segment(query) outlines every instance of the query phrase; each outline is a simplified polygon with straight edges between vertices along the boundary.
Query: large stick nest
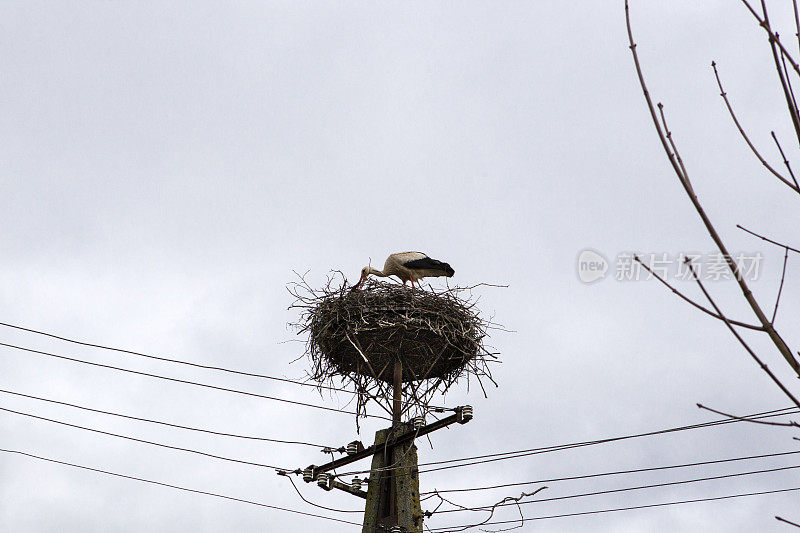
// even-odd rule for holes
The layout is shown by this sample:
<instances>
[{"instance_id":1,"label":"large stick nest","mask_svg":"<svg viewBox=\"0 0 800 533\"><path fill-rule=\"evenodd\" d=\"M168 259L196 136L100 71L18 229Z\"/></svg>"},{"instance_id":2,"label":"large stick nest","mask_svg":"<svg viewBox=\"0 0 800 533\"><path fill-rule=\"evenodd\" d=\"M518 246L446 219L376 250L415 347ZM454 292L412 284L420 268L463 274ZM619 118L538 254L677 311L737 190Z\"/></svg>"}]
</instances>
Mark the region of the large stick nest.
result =
<instances>
[{"instance_id":1,"label":"large stick nest","mask_svg":"<svg viewBox=\"0 0 800 533\"><path fill-rule=\"evenodd\" d=\"M472 299L472 288L451 288L444 290L417 289L369 278L357 289L350 289L342 273L333 273L322 289L313 289L301 277L301 282L290 284L289 289L296 299L293 306L301 309L300 321L294 325L300 334L307 333L306 352L313 365L309 376L320 384L338 378L345 383L353 383L359 395L358 411L362 412L366 400L373 399L386 404L396 361L400 361L405 394L408 398L406 412L412 404L424 409L435 392L443 393L461 377L471 375L478 378L492 378L486 362L496 359L496 355L488 352L484 344L488 330L495 325L481 318Z\"/></svg>"}]
</instances>

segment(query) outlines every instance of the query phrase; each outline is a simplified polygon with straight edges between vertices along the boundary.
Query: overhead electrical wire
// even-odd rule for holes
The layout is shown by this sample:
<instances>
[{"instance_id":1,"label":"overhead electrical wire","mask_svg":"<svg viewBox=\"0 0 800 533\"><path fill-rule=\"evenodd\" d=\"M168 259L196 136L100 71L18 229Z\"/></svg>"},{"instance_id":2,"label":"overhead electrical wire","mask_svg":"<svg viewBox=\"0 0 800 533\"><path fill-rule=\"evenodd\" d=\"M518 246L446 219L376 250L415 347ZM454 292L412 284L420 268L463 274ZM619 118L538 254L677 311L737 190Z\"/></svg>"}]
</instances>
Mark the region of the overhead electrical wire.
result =
<instances>
[{"instance_id":1,"label":"overhead electrical wire","mask_svg":"<svg viewBox=\"0 0 800 533\"><path fill-rule=\"evenodd\" d=\"M507 459L511 459L544 453L625 440L650 436L657 436L669 433L715 426L743 421L727 418L708 422L622 436L566 444L481 455L464 458L422 463L418 466L426 466L465 461L476 461L458 465L453 465L442 467L426 469L421 469L420 473L440 470L462 466L492 462ZM776 410L753 414L741 418L758 419L797 413L799 410L795 408L785 408Z\"/></svg>"},{"instance_id":2,"label":"overhead electrical wire","mask_svg":"<svg viewBox=\"0 0 800 533\"><path fill-rule=\"evenodd\" d=\"M315 507L330 511L348 513L364 513L364 510L346 510L333 508L320 505L310 501L305 498L299 490L294 482L290 476L285 476L290 482L295 491L303 502L304 502Z\"/></svg>"},{"instance_id":3,"label":"overhead electrical wire","mask_svg":"<svg viewBox=\"0 0 800 533\"><path fill-rule=\"evenodd\" d=\"M569 476L554 478L502 484L489 486L454 489L438 490L421 492L420 495L425 495L437 493L443 494L447 493L468 492L537 484L576 480L618 475L666 470L725 463L732 462L800 454L800 450L739 457L663 466L613 471L599 473Z\"/></svg>"},{"instance_id":4,"label":"overhead electrical wire","mask_svg":"<svg viewBox=\"0 0 800 533\"><path fill-rule=\"evenodd\" d=\"M539 498L532 500L494 504L482 506L476 506L468 508L448 509L436 511L437 514L468 511L489 511L494 508L512 505L524 505L593 496L617 493L679 485L752 475L782 471L800 468L800 465L789 465L780 467L712 476L703 477L684 480L640 485L615 489L611 489L574 494L562 496Z\"/></svg>"},{"instance_id":5,"label":"overhead electrical wire","mask_svg":"<svg viewBox=\"0 0 800 533\"><path fill-rule=\"evenodd\" d=\"M147 440L120 434L105 431L87 427L62 421L6 408L0 406L0 411L11 413L74 428L133 441L174 450L187 452L230 462L284 471L288 469L272 465L221 456L192 449L175 446Z\"/></svg>"},{"instance_id":6,"label":"overhead electrical wire","mask_svg":"<svg viewBox=\"0 0 800 533\"><path fill-rule=\"evenodd\" d=\"M244 439L277 443L303 445L318 448L330 448L329 446L301 441L283 440L263 437L242 435L199 428L124 414L88 407L66 402L2 389L0 389L0 393L8 394L66 406L87 411L156 424L182 429L222 436Z\"/></svg>"},{"instance_id":7,"label":"overhead electrical wire","mask_svg":"<svg viewBox=\"0 0 800 533\"><path fill-rule=\"evenodd\" d=\"M723 419L716 421L637 434L562 445L505 452L419 464L420 466L479 460L474 462L420 470L426 472L515 458L536 454L616 441L735 422L740 420ZM0 325L53 338L78 345L103 349L189 366L240 375L284 382L341 392L353 393L353 391L256 373L174 359L91 343L79 341L37 330L0 322ZM333 408L163 376L83 360L0 342L2 346L71 361L162 379L304 406L350 414L356 413ZM0 449L2 451L116 476L227 499L357 525L356 523L202 491L195 490L92 468L42 457L18 451ZM317 444L246 436L201 429L105 411L5 390L1 392L64 405L90 411L184 429L220 435L258 440L323 447ZM286 470L279 467L224 457L206 453L98 430L0 407L0 410L85 430L172 449L189 452L224 460L281 470ZM534 520L610 512L715 500L798 490L793 488L655 504L524 519ZM674 482L557 497L519 503L532 503L663 486L797 468L800 465L772 469L717 476ZM790 454L798 452L781 453L687 464L622 471L537 481L540 483L626 473L638 472ZM478 490L537 483L532 481L485 487L437 491L442 493ZM752 415L746 418L765 418L793 413L783 409ZM520 522L514 520L508 521L489 522L483 525ZM445 528L435 528L430 531L446 531L457 525ZM453 509L438 512L455 512L463 509ZM389 419L383 416L366 415L378 418ZM367 473L373 470L367 470L354 473Z\"/></svg>"},{"instance_id":8,"label":"overhead electrical wire","mask_svg":"<svg viewBox=\"0 0 800 533\"><path fill-rule=\"evenodd\" d=\"M187 384L201 387L255 397L334 412L342 413L352 415L356 415L354 411L349 411L292 400L229 388L176 378L99 363L19 346L0 342L0 346L2 346L27 352L98 367L175 382ZM391 420L391 418L379 415L369 414L362 414L361 416Z\"/></svg>"},{"instance_id":9,"label":"overhead electrical wire","mask_svg":"<svg viewBox=\"0 0 800 533\"><path fill-rule=\"evenodd\" d=\"M126 479L147 483L192 493L200 494L276 510L353 525L359 526L362 524L346 520L277 506L212 492L189 488L167 483L134 476L127 475L105 470L54 459L16 450L4 449L0 448L0 452L15 454L27 457L81 469Z\"/></svg>"},{"instance_id":10,"label":"overhead electrical wire","mask_svg":"<svg viewBox=\"0 0 800 533\"><path fill-rule=\"evenodd\" d=\"M755 420L797 413L797 408L792 407L761 412L735 419L728 418L701 423L658 430L634 434L566 444L501 452L446 460L421 463L416 466L447 465L433 468L419 468L418 473L429 472L519 458L534 455L582 447L615 442L631 439L650 436L658 436L670 433L740 422L750 419ZM397 467L391 466L376 469L351 471L340 475L351 475L405 469L409 467ZM463 462L463 464L450 464L448 463Z\"/></svg>"},{"instance_id":11,"label":"overhead electrical wire","mask_svg":"<svg viewBox=\"0 0 800 533\"><path fill-rule=\"evenodd\" d=\"M310 383L281 377L211 365L176 359L120 348L83 341L81 341L47 332L8 323L0 322L0 326L6 327L39 335L82 346L107 350L156 360L227 373L276 381L314 388L320 390L327 390L337 392L342 392L355 395L357 391L315 383ZM433 409L448 409L440 406L429 406Z\"/></svg>"},{"instance_id":12,"label":"overhead electrical wire","mask_svg":"<svg viewBox=\"0 0 800 533\"><path fill-rule=\"evenodd\" d=\"M7 323L0 322L0 326L14 329L52 338L77 345L107 350L167 362L185 365L193 367L239 375L283 382L304 386L327 389L339 392L347 392L353 394L355 392L339 388L314 384L295 380L258 373L238 370L222 367L164 357L126 349L77 340L55 334Z\"/></svg>"},{"instance_id":13,"label":"overhead electrical wire","mask_svg":"<svg viewBox=\"0 0 800 533\"><path fill-rule=\"evenodd\" d=\"M800 490L800 487L792 487L790 488L778 489L763 491L743 493L714 497L710 497L640 505L596 510L544 516L526 517L522 519L486 522L479 525L493 525L510 524L531 521L599 514L668 506L702 502L718 501L728 499L753 496L782 493ZM468 525L454 525L444 527L430 528L427 530L438 533L444 533L458 530Z\"/></svg>"},{"instance_id":14,"label":"overhead electrical wire","mask_svg":"<svg viewBox=\"0 0 800 533\"><path fill-rule=\"evenodd\" d=\"M78 345L112 351L120 353L142 357L160 361L178 364L209 370L244 376L270 380L314 388L318 390L326 390L336 392L342 392L353 395L359 392L338 387L317 383L312 383L259 373L239 370L171 358L105 345L83 341L43 331L8 323L0 322L0 326L27 332L43 336ZM443 407L429 406L433 409L447 409Z\"/></svg>"}]
</instances>

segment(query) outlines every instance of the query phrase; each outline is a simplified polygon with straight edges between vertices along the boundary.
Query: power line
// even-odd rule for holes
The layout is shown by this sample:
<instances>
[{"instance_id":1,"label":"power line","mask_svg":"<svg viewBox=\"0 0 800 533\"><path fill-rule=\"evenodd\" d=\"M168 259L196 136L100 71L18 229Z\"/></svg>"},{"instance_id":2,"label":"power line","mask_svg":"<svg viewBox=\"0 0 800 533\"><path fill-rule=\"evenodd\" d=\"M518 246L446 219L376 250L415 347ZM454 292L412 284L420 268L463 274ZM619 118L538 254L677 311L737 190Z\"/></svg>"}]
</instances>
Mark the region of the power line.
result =
<instances>
[{"instance_id":1,"label":"power line","mask_svg":"<svg viewBox=\"0 0 800 533\"><path fill-rule=\"evenodd\" d=\"M635 469L614 471L600 473L570 476L564 477L503 484L490 486L430 491L422 492L421 495L476 491L527 485L586 479L608 476L664 470L725 463L739 461L765 458L791 455L800 453L800 450L793 451L722 459L655 467L651 467Z\"/></svg>"},{"instance_id":2,"label":"power line","mask_svg":"<svg viewBox=\"0 0 800 533\"><path fill-rule=\"evenodd\" d=\"M476 460L462 465L454 465L420 470L420 473L491 462L562 450L626 440L636 438L651 436L658 436L664 434L708 427L743 421L741 420L727 418L708 422L628 435L567 444L495 453L457 459L420 463L419 467L424 466ZM741 418L758 419L797 413L799 410L795 408L785 408L754 414Z\"/></svg>"},{"instance_id":3,"label":"power line","mask_svg":"<svg viewBox=\"0 0 800 533\"><path fill-rule=\"evenodd\" d=\"M226 461L278 470L288 470L288 469L266 464L226 457L213 454L192 449L175 446L137 438L69 423L32 414L0 407L0 411L7 412L70 427L83 430L133 441L174 450L182 451Z\"/></svg>"},{"instance_id":4,"label":"power line","mask_svg":"<svg viewBox=\"0 0 800 533\"><path fill-rule=\"evenodd\" d=\"M365 511L357 510L345 510L328 507L317 504L306 499L299 490L293 480L290 476L285 476L290 482L295 491L301 499L304 502L308 504L322 509L336 512L351 513L362 513Z\"/></svg>"},{"instance_id":5,"label":"power line","mask_svg":"<svg viewBox=\"0 0 800 533\"><path fill-rule=\"evenodd\" d=\"M781 471L800 468L800 465L785 466L737 473L703 477L686 480L659 483L627 487L616 489L611 489L561 496L509 503L502 503L484 506L458 509L449 509L437 511L437 514L446 513L468 511L487 511L493 508L511 505L523 505L553 501L558 501L583 497L619 493L646 489L680 485L705 481L722 479L773 472Z\"/></svg>"},{"instance_id":6,"label":"power line","mask_svg":"<svg viewBox=\"0 0 800 533\"><path fill-rule=\"evenodd\" d=\"M417 466L423 466L447 464L436 468L420 469L419 473L429 472L519 458L533 455L614 442L636 438L651 436L657 436L669 433L702 428L745 421L742 418L753 419L768 418L778 416L782 416L799 412L796 408L792 407L761 412L736 419L729 418L695 424L615 437L565 444L495 453L433 462L421 463ZM346 472L340 475L349 475L387 471L401 469L406 467L386 467L381 469ZM461 464L448 464L448 463L468 461Z\"/></svg>"},{"instance_id":7,"label":"power line","mask_svg":"<svg viewBox=\"0 0 800 533\"><path fill-rule=\"evenodd\" d=\"M0 389L0 393L8 394L37 400L71 407L83 410L140 421L193 431L223 436L246 439L286 444L293 444L310 446L318 448L329 448L325 445L299 441L282 440L263 437L241 435L193 427L129 415L83 406L62 401L45 398L12 391Z\"/></svg>"},{"instance_id":8,"label":"power line","mask_svg":"<svg viewBox=\"0 0 800 533\"><path fill-rule=\"evenodd\" d=\"M161 361L185 365L210 370L245 376L265 379L330 390L338 392L346 392L352 394L356 393L345 389L309 383L305 383L300 381L257 373L232 369L216 366L169 358L130 350L77 340L54 334L7 323L0 322L0 326L11 328L48 337L74 344L89 347L96 348L143 357Z\"/></svg>"},{"instance_id":9,"label":"power line","mask_svg":"<svg viewBox=\"0 0 800 533\"><path fill-rule=\"evenodd\" d=\"M0 346L2 346L27 352L89 365L160 379L203 387L211 389L229 392L281 402L324 410L352 415L356 415L354 411L349 411L271 396L234 389L187 380L165 376L89 361L52 353L0 342ZM390 418L379 415L367 414L361 416L391 420Z\"/></svg>"},{"instance_id":10,"label":"power line","mask_svg":"<svg viewBox=\"0 0 800 533\"><path fill-rule=\"evenodd\" d=\"M0 322L0 326L6 327L40 335L82 346L102 349L167 362L185 365L193 367L245 376L271 380L324 390L339 392L355 395L360 393L353 391L339 387L335 387L328 385L309 383L292 379L245 371L181 360L120 348L77 340L55 334L7 323ZM439 406L429 406L434 409L447 409Z\"/></svg>"},{"instance_id":11,"label":"power line","mask_svg":"<svg viewBox=\"0 0 800 533\"><path fill-rule=\"evenodd\" d=\"M530 521L598 514L660 507L692 503L714 501L744 497L788 492L800 490L799 486L790 488L744 493L714 497L702 498L633 506L597 510L536 517L526 517L523 519L487 522L480 525L499 525L504 524L519 523L523 520ZM429 529L429 531L443 533L454 531L458 528L463 528L463 525L456 525Z\"/></svg>"},{"instance_id":12,"label":"power line","mask_svg":"<svg viewBox=\"0 0 800 533\"><path fill-rule=\"evenodd\" d=\"M0 452L16 454L40 460L68 466L108 475L170 488L182 491L210 496L276 510L333 521L360 526L362 524L337 518L300 511L276 506L254 501L201 490L188 488L163 482L122 474L77 464L36 455L16 450L0 449Z\"/></svg>"}]
</instances>

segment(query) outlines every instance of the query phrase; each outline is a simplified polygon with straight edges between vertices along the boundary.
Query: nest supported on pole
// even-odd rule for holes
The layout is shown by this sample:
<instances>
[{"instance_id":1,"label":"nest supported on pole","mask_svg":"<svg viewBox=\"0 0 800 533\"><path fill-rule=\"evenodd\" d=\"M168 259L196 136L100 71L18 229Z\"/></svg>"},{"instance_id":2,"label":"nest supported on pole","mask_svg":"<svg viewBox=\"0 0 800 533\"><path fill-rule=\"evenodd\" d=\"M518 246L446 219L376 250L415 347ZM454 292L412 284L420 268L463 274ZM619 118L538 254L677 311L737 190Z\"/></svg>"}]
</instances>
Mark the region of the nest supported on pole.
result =
<instances>
[{"instance_id":1,"label":"nest supported on pole","mask_svg":"<svg viewBox=\"0 0 800 533\"><path fill-rule=\"evenodd\" d=\"M479 316L472 293L473 288L449 288L445 290L415 289L398 284L369 278L357 289L352 289L343 274L336 272L329 276L326 285L320 289L311 288L303 279L289 285L289 291L296 299L292 307L300 309L299 321L294 324L300 334L307 334L306 353L311 363L310 378L321 384L340 382L353 388L357 395L357 413L364 415L369 401L374 401L391 414L391 391L396 361L402 366L403 413L422 414L429 409L429 402L437 392L443 394L461 378L476 378L485 395L482 379L493 383L488 362L497 362L497 354L490 352L484 343L489 329L498 328L495 324Z\"/></svg>"}]
</instances>

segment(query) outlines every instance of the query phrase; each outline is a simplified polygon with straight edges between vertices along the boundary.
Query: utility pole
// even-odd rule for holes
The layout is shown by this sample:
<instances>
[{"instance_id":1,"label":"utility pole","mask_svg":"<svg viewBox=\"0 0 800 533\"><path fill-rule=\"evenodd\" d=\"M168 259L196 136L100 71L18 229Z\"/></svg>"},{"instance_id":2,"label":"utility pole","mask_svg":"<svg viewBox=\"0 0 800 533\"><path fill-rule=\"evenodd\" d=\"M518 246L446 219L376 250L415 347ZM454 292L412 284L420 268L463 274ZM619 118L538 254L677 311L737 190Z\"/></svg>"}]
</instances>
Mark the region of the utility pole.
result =
<instances>
[{"instance_id":1,"label":"utility pole","mask_svg":"<svg viewBox=\"0 0 800 533\"><path fill-rule=\"evenodd\" d=\"M404 533L422 533L422 514L420 502L416 446L411 442L384 448L384 453L377 453L373 456L362 533L377 533L383 531L392 531L392 527L399 526ZM396 427L377 431L375 439L376 445L387 443L393 436ZM402 424L401 429L414 432L411 424Z\"/></svg>"},{"instance_id":2,"label":"utility pole","mask_svg":"<svg viewBox=\"0 0 800 533\"><path fill-rule=\"evenodd\" d=\"M413 424L405 424L401 423L402 403L402 362L398 359L394 361L393 376L393 424L391 428L377 431L374 445L387 444L384 453L375 454L373 458L362 533L376 533L381 530L391 531L393 527L400 527L402 531L410 533L422 533L422 515L419 494L418 462L417 449L413 442L391 446L394 436L402 432L414 431Z\"/></svg>"},{"instance_id":3,"label":"utility pole","mask_svg":"<svg viewBox=\"0 0 800 533\"><path fill-rule=\"evenodd\" d=\"M393 426L376 432L375 443L366 449L359 441L352 442L345 447L347 455L320 466L311 465L302 470L303 480L309 483L315 480L321 488L329 491L335 488L366 499L365 512L362 533L423 533L423 517L420 504L419 485L415 439L455 423L464 424L473 419L473 408L467 405L454 408L455 414L426 425L422 416L405 423L399 421L400 412L395 401ZM349 484L335 479L328 472L367 457L373 457L367 493L360 489L361 481L356 478ZM395 365L395 379L399 367ZM289 472L278 472L285 476Z\"/></svg>"}]
</instances>

